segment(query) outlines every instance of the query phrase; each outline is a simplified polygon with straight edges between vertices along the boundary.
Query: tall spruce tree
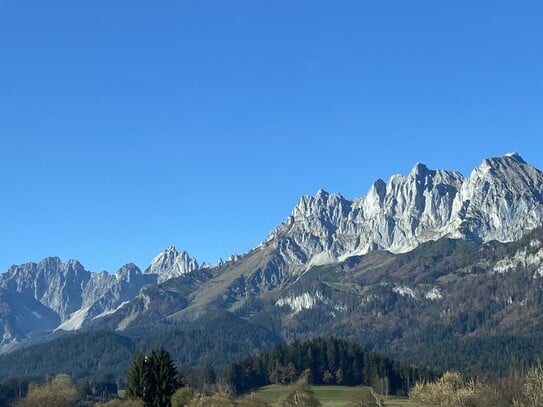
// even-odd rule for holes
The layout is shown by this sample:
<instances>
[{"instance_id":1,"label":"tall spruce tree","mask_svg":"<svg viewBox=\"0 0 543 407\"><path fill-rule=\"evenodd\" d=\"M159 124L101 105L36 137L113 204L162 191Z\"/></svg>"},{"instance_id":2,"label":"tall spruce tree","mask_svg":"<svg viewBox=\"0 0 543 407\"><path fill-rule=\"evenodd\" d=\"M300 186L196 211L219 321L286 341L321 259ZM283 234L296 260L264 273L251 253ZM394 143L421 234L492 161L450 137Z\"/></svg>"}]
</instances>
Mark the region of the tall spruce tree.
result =
<instances>
[{"instance_id":1,"label":"tall spruce tree","mask_svg":"<svg viewBox=\"0 0 543 407\"><path fill-rule=\"evenodd\" d=\"M163 348L153 349L150 356L148 365L150 370L149 373L149 391L144 399L146 406L155 407L169 407L171 404L171 397L178 387L177 370L169 353Z\"/></svg>"},{"instance_id":2,"label":"tall spruce tree","mask_svg":"<svg viewBox=\"0 0 543 407\"><path fill-rule=\"evenodd\" d=\"M146 356L140 352L135 355L126 380L126 393L129 398L134 398L141 399L144 403L145 407L169 407L171 404L171 397L178 386L177 371L170 355L164 348L153 349L150 356Z\"/></svg>"},{"instance_id":3,"label":"tall spruce tree","mask_svg":"<svg viewBox=\"0 0 543 407\"><path fill-rule=\"evenodd\" d=\"M130 398L144 400L145 396L146 388L148 386L149 378L149 373L146 364L146 356L141 352L137 352L134 357L127 376L126 383L126 395Z\"/></svg>"}]
</instances>

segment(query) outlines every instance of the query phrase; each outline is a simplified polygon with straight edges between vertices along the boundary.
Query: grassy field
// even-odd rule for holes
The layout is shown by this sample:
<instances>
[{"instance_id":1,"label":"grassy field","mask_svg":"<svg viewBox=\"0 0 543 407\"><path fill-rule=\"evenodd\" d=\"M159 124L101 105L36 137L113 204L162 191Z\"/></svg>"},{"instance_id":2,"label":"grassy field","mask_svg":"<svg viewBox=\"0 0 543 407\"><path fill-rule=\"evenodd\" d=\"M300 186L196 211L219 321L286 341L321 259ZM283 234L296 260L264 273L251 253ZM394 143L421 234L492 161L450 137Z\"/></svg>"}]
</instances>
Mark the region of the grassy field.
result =
<instances>
[{"instance_id":1,"label":"grassy field","mask_svg":"<svg viewBox=\"0 0 543 407\"><path fill-rule=\"evenodd\" d=\"M349 402L356 393L357 389L355 387L337 386L314 386L313 389L317 398L321 401L323 407L341 407L348 406ZM277 400L288 391L286 386L271 385L263 388L256 392L257 395L263 398L273 406L277 405ZM404 398L399 398L389 397L385 399L385 407L408 407L408 400Z\"/></svg>"}]
</instances>

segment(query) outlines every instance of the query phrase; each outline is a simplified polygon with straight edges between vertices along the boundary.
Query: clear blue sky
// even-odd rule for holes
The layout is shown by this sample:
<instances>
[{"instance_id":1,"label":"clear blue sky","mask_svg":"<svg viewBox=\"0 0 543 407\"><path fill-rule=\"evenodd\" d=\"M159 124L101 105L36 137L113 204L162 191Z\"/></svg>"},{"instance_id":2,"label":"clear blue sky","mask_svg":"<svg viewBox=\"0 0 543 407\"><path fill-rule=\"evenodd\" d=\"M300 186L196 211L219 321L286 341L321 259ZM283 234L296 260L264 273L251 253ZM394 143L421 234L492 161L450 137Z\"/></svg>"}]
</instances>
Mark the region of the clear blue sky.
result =
<instances>
[{"instance_id":1,"label":"clear blue sky","mask_svg":"<svg viewBox=\"0 0 543 407\"><path fill-rule=\"evenodd\" d=\"M289 215L299 197L322 188L351 198L364 195L376 178L388 179L394 173L407 173L417 161L434 168L456 169L466 175L485 158L515 151L541 170L543 164L543 1L416 1L352 1L120 0L0 0L0 272L12 265L52 256L79 259L90 271L114 271L129 261L144 269L156 254L171 244L203 261L213 262L234 252L243 253L260 242Z\"/></svg>"}]
</instances>

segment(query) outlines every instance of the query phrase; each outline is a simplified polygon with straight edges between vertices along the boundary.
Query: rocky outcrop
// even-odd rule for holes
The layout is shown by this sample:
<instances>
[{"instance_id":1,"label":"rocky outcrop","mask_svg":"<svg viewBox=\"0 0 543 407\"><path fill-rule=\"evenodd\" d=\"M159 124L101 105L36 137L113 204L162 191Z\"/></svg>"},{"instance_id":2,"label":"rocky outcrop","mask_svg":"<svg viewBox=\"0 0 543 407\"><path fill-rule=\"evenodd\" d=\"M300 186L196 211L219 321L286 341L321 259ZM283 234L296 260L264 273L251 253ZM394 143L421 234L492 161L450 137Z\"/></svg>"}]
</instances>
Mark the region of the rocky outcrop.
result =
<instances>
[{"instance_id":1,"label":"rocky outcrop","mask_svg":"<svg viewBox=\"0 0 543 407\"><path fill-rule=\"evenodd\" d=\"M175 247L170 246L166 250L155 257L152 261L150 266L145 270L145 274L153 274L157 275L158 283L168 280L168 279L180 276L196 269L199 267L197 260L191 257L186 251L178 252L176 251Z\"/></svg>"},{"instance_id":2,"label":"rocky outcrop","mask_svg":"<svg viewBox=\"0 0 543 407\"><path fill-rule=\"evenodd\" d=\"M543 173L527 163L514 152L501 157L487 159L466 178L454 171L431 170L422 164L417 164L407 176L393 175L387 183L377 179L365 197L348 200L338 194L330 194L320 189L315 196L302 197L287 220L270 234L265 244L274 245L287 263L294 265L307 265L323 264L381 249L396 253L408 251L427 241L445 237L463 238L481 241L498 240L504 242L517 240L527 231L543 224Z\"/></svg>"},{"instance_id":3,"label":"rocky outcrop","mask_svg":"<svg viewBox=\"0 0 543 407\"><path fill-rule=\"evenodd\" d=\"M513 153L502 157L485 159L482 164L475 168L463 184L453 206L454 217L448 229L449 235L453 237L468 238L479 240L484 242L494 240L505 242L517 240L528 231L540 226L543 222L543 172L528 164L517 154Z\"/></svg>"},{"instance_id":4,"label":"rocky outcrop","mask_svg":"<svg viewBox=\"0 0 543 407\"><path fill-rule=\"evenodd\" d=\"M9 345L25 339L35 332L57 330L77 330L96 317L115 311L122 303L131 299L146 285L157 283L157 275L144 275L138 267L133 264L124 265L114 276L106 272L94 273L87 271L76 259L64 263L57 257L51 257L36 263L29 263L12 267L5 273L0 276L0 331L1 337L0 346Z\"/></svg>"}]
</instances>

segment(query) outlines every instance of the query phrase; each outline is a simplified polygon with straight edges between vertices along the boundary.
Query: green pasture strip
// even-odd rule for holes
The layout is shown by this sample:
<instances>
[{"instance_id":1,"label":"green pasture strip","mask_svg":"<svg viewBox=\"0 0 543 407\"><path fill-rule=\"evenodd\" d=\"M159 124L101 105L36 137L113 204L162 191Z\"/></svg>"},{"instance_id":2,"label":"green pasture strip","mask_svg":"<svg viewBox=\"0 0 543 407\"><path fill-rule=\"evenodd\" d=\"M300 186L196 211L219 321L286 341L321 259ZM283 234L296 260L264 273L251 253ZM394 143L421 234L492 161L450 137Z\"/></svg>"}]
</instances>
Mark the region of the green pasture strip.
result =
<instances>
[{"instance_id":1,"label":"green pasture strip","mask_svg":"<svg viewBox=\"0 0 543 407\"><path fill-rule=\"evenodd\" d=\"M312 386L315 395L321 402L323 407L347 407L355 394L358 388L354 387L340 386ZM272 385L268 385L254 392L259 396L263 398L273 406L277 406L278 399L288 392L288 386ZM385 397L385 407L407 407L409 404L407 398L391 397Z\"/></svg>"}]
</instances>

